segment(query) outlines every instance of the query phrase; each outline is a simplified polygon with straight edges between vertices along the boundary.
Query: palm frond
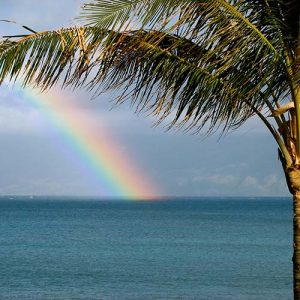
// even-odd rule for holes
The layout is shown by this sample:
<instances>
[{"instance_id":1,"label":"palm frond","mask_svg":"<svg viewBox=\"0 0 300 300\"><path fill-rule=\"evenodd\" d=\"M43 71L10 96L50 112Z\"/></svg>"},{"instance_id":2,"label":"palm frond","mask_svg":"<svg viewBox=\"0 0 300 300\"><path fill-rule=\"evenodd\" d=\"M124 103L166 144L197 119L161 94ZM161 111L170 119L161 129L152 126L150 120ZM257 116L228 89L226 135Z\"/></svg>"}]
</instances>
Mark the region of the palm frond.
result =
<instances>
[{"instance_id":1,"label":"palm frond","mask_svg":"<svg viewBox=\"0 0 300 300\"><path fill-rule=\"evenodd\" d=\"M274 4L270 5L270 1L243 1L209 0L203 1L189 0L171 1L159 0L151 1L131 0L105 1L95 0L85 6L85 17L87 21L96 26L103 28L115 28L116 24L112 24L108 19L119 21L117 29L118 29L126 24L135 22L137 29L162 31L167 34L176 34L181 37L188 39L204 48L216 53L218 57L223 58L223 69L225 69L233 63L237 64L242 61L244 56L261 57L273 57L274 63L282 55L283 37L282 32L278 31L279 22L274 20L274 9L270 9Z\"/></svg>"},{"instance_id":2,"label":"palm frond","mask_svg":"<svg viewBox=\"0 0 300 300\"><path fill-rule=\"evenodd\" d=\"M267 103L269 109L273 109L269 101L274 98L284 101L289 93L289 83L296 77L289 72L286 60L284 33L285 27L282 9L283 1L271 0L234 0L230 1L222 0L182 0L178 1L160 0L149 1L139 0L95 0L84 7L85 19L95 26L60 30L30 35L8 46L3 44L4 50L0 55L0 83L7 77L16 78L24 71L24 84L33 83L44 88L49 88L61 78L64 85L83 86L96 91L122 88L124 91L118 101L131 100L138 110L149 110L161 120L173 116L172 125L176 124L185 125L189 128L200 128L210 122L209 131L223 123L225 129L241 125L253 112L253 108L260 110ZM118 31L131 21L136 20L137 30Z\"/></svg>"},{"instance_id":3,"label":"palm frond","mask_svg":"<svg viewBox=\"0 0 300 300\"><path fill-rule=\"evenodd\" d=\"M2 40L0 43L0 53L2 53L6 50L10 48L16 44L17 43L9 39L4 39L6 40Z\"/></svg>"},{"instance_id":4,"label":"palm frond","mask_svg":"<svg viewBox=\"0 0 300 300\"><path fill-rule=\"evenodd\" d=\"M273 56L259 57L256 50L250 51L244 57L243 62L229 64L224 54L197 44L190 40L178 36L155 31L146 31L142 30L122 33L91 27L66 29L52 32L47 32L30 35L12 44L0 53L0 83L7 77L13 78L20 77L24 72L24 84L34 83L45 88L49 88L61 78L64 84L78 87L85 86L90 89L105 90L122 88L123 92L118 101L122 102L129 98L138 110L148 110L160 120L173 116L172 125L178 124L196 130L209 123L209 131L222 124L227 128L238 126L244 122L254 112L247 102L259 109L265 104L263 100L268 98L268 82L273 81L272 87L278 90L280 94L286 92L284 73L281 61L275 60Z\"/></svg>"},{"instance_id":5,"label":"palm frond","mask_svg":"<svg viewBox=\"0 0 300 300\"><path fill-rule=\"evenodd\" d=\"M255 34L274 51L275 50L272 45L264 34L254 23L261 23L261 14L259 22L253 16L253 7L257 8L257 5L251 5L246 1L236 0L238 1L214 0L199 1L193 0L156 0L152 1L134 0L95 0L90 3L83 6L83 11L82 18L90 25L97 26L106 29L118 30L129 22L135 25L135 29L149 29L149 28L161 31L163 30L181 32L180 29L188 36L192 31L194 36L198 34L202 35L202 29L213 29L215 24L219 28L226 30L226 26L235 24L240 30L243 26L251 30L248 32ZM208 28L207 25L213 25Z\"/></svg>"},{"instance_id":6,"label":"palm frond","mask_svg":"<svg viewBox=\"0 0 300 300\"><path fill-rule=\"evenodd\" d=\"M93 0L92 2L88 3L83 6L83 12L81 17L85 20L87 25L96 26L107 29L118 30L123 27L130 21L131 30L134 24L136 27L151 26L160 24L161 26L162 21L167 23L170 22L170 18L183 7L185 7L187 3L190 4L190 1L173 0L155 0L151 1L141 0Z\"/></svg>"}]
</instances>

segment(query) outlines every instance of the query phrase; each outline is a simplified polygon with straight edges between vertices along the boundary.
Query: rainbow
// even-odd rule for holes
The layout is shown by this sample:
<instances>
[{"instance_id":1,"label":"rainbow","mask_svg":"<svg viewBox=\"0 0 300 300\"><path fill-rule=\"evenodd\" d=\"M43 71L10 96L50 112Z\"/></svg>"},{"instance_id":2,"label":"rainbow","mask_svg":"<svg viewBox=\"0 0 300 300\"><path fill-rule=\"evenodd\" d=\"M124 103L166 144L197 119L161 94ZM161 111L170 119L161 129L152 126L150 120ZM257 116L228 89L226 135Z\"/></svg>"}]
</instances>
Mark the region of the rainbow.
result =
<instances>
[{"instance_id":1,"label":"rainbow","mask_svg":"<svg viewBox=\"0 0 300 300\"><path fill-rule=\"evenodd\" d=\"M22 88L17 82L14 86L29 103L37 108L47 120L56 128L59 133L60 143L67 147L69 152L75 153L76 157L83 169L88 170L88 173L96 178L99 185L100 196L122 199L142 200L155 198L158 194L157 190L147 177L129 157L120 151L121 146L118 143L107 130L103 128L99 130L99 126L96 127L91 118L84 110L79 108L77 104L63 91L53 90L43 93L31 88Z\"/></svg>"}]
</instances>

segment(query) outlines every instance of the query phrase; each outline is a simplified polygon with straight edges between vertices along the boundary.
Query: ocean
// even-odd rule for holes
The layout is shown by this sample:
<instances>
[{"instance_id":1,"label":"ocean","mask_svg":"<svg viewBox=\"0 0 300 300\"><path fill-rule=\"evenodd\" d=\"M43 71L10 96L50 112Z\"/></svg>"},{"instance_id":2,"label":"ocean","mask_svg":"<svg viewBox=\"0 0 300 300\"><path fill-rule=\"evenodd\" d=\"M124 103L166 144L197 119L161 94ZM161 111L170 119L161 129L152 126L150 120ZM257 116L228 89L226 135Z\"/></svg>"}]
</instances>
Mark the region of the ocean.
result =
<instances>
[{"instance_id":1,"label":"ocean","mask_svg":"<svg viewBox=\"0 0 300 300\"><path fill-rule=\"evenodd\" d=\"M161 201L124 201L81 198L42 197L31 199L27 197L0 197L0 300L37 300L60 299L119 300L152 299L255 300L277 300L292 299L292 202L290 198L183 198L165 199Z\"/></svg>"}]
</instances>

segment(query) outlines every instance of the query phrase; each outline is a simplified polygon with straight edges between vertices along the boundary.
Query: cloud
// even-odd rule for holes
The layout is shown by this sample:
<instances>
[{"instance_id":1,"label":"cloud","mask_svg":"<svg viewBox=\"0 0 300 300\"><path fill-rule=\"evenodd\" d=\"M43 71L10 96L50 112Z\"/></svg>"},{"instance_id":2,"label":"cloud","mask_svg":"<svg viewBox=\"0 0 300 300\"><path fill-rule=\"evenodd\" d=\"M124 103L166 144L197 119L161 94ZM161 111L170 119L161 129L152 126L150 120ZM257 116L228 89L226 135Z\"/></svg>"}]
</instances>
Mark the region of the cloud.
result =
<instances>
[{"instance_id":1,"label":"cloud","mask_svg":"<svg viewBox=\"0 0 300 300\"><path fill-rule=\"evenodd\" d=\"M45 129L45 124L43 120L38 112L34 110L23 111L11 108L11 107L0 106L0 133L19 133L17 134L26 133L42 133Z\"/></svg>"},{"instance_id":2,"label":"cloud","mask_svg":"<svg viewBox=\"0 0 300 300\"><path fill-rule=\"evenodd\" d=\"M198 183L204 183L206 182L218 185L222 185L231 186L235 185L237 183L238 179L236 176L232 175L223 175L215 174L217 175L207 176L197 176L193 178L192 179L193 182Z\"/></svg>"},{"instance_id":3,"label":"cloud","mask_svg":"<svg viewBox=\"0 0 300 300\"><path fill-rule=\"evenodd\" d=\"M28 101L22 97L22 95L13 91L13 90L6 87L0 87L0 133L19 133L19 134L27 132L36 133L45 131L46 127L45 119L39 110L35 107Z\"/></svg>"},{"instance_id":4,"label":"cloud","mask_svg":"<svg viewBox=\"0 0 300 300\"><path fill-rule=\"evenodd\" d=\"M286 186L284 178L280 178L275 174L271 174L265 178L259 178L251 176L247 176L245 177L240 185L241 190L242 189L246 189L250 190L253 189L262 194L266 195L275 194L279 192L285 188L286 191Z\"/></svg>"},{"instance_id":5,"label":"cloud","mask_svg":"<svg viewBox=\"0 0 300 300\"><path fill-rule=\"evenodd\" d=\"M80 181L75 181L74 179L71 181L67 179L62 179L58 180L54 178L24 178L16 183L1 185L0 190L0 195L52 195L63 196L74 195L75 190L77 196L89 196L98 192L96 188L89 185ZM43 187L43 189L40 188Z\"/></svg>"},{"instance_id":6,"label":"cloud","mask_svg":"<svg viewBox=\"0 0 300 300\"><path fill-rule=\"evenodd\" d=\"M256 174L248 168L246 163L241 162L240 164L231 164L225 165L221 168L216 168L213 170L210 168L191 169L180 172L174 176L178 190L185 191L185 195L196 196L196 195L205 196L209 195L212 196L284 196L288 195L288 192L285 181L281 173L265 173L271 170L264 170L264 173L258 173Z\"/></svg>"}]
</instances>

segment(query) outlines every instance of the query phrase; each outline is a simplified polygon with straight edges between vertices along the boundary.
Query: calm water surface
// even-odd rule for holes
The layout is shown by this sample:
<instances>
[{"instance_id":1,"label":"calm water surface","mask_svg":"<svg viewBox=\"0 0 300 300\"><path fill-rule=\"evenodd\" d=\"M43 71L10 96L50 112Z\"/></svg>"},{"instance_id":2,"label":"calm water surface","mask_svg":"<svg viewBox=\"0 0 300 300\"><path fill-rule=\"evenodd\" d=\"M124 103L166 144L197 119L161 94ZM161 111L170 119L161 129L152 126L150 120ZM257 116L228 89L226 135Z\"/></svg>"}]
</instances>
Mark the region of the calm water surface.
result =
<instances>
[{"instance_id":1,"label":"calm water surface","mask_svg":"<svg viewBox=\"0 0 300 300\"><path fill-rule=\"evenodd\" d=\"M28 199L20 197L12 199L1 197L0 202L0 299L7 300L14 299L39 300L58 299L88 299L93 300L128 299L184 299L241 300L245 299L262 300L268 299L277 300L292 299L292 264L291 260L292 216L291 200L287 198L217 199L212 198L188 199L148 202L112 201L97 201L93 199L52 198Z\"/></svg>"}]
</instances>

